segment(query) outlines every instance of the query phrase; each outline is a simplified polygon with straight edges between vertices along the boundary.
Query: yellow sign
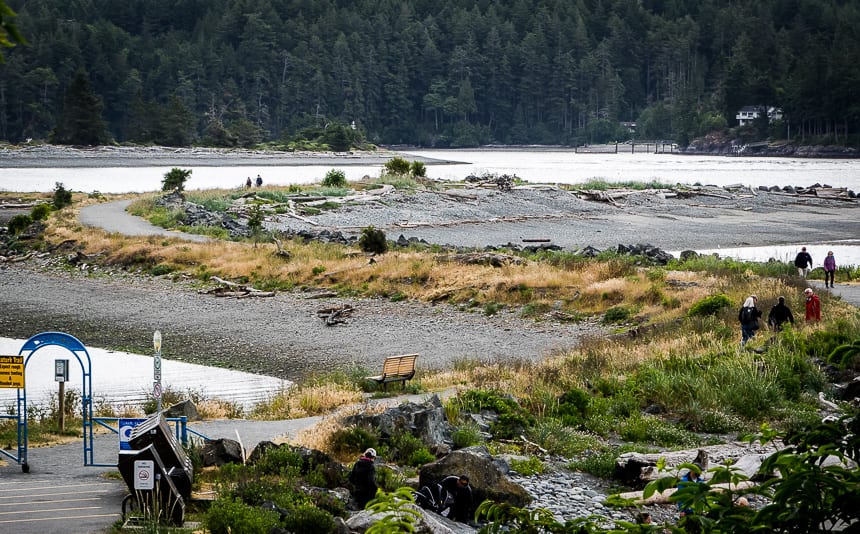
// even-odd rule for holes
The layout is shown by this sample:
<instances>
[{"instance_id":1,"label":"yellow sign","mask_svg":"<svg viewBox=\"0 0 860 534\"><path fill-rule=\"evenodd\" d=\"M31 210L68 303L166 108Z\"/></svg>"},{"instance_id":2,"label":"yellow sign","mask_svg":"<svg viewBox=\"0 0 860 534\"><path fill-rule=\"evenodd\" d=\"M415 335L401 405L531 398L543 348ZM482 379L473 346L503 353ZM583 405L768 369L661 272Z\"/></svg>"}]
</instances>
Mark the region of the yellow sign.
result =
<instances>
[{"instance_id":1,"label":"yellow sign","mask_svg":"<svg viewBox=\"0 0 860 534\"><path fill-rule=\"evenodd\" d=\"M24 356L0 356L0 388L24 388L25 369L24 368Z\"/></svg>"}]
</instances>

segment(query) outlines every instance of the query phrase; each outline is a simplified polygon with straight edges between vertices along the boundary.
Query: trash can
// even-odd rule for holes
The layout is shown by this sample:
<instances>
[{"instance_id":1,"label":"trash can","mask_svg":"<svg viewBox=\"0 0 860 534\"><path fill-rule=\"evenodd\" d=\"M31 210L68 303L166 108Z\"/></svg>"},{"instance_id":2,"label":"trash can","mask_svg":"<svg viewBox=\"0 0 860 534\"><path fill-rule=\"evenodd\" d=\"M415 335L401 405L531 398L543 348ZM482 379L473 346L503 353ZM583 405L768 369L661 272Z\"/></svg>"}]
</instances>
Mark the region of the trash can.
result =
<instances>
[{"instance_id":1,"label":"trash can","mask_svg":"<svg viewBox=\"0 0 860 534\"><path fill-rule=\"evenodd\" d=\"M170 469L166 467L154 445L150 444L140 450L121 452L119 456L118 468L131 494L128 498L135 499L139 510L143 511L146 519L154 519L159 523L168 522L176 526L182 526L184 519L185 501L174 483L174 478L169 475Z\"/></svg>"},{"instance_id":2,"label":"trash can","mask_svg":"<svg viewBox=\"0 0 860 534\"><path fill-rule=\"evenodd\" d=\"M186 500L190 499L193 480L193 465L175 436L171 431L169 424L160 414L156 414L134 427L129 437L129 445L132 450L142 450L151 444L157 453L166 471L166 475L171 478L173 483L179 491L180 495Z\"/></svg>"}]
</instances>

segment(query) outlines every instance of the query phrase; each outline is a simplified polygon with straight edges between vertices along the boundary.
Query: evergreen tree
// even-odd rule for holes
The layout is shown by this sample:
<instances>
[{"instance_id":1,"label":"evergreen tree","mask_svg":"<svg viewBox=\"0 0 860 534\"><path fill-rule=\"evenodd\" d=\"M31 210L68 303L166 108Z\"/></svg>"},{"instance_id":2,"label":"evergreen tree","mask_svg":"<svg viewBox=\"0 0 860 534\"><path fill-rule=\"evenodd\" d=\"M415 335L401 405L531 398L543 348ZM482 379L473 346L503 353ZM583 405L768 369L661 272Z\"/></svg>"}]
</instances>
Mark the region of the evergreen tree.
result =
<instances>
[{"instance_id":1,"label":"evergreen tree","mask_svg":"<svg viewBox=\"0 0 860 534\"><path fill-rule=\"evenodd\" d=\"M99 145L109 141L106 123L102 118L102 104L100 99L93 91L86 73L80 68L66 93L58 125L51 134L50 139L52 143L70 145Z\"/></svg>"}]
</instances>

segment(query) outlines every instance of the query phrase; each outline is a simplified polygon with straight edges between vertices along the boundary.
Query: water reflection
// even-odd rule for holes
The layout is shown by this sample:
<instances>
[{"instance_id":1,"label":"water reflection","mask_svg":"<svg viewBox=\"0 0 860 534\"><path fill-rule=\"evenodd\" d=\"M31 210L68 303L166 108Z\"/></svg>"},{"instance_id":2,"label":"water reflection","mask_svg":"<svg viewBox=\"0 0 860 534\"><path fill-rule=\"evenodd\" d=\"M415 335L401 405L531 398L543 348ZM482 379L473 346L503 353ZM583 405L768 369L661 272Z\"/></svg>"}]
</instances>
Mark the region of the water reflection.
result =
<instances>
[{"instance_id":1,"label":"water reflection","mask_svg":"<svg viewBox=\"0 0 860 534\"><path fill-rule=\"evenodd\" d=\"M292 382L272 377L163 359L162 364L162 384L164 388L183 393L190 391L195 392L205 399L219 399L234 402L247 411L257 403L291 386ZM150 356L86 347L92 361L92 391L95 405L107 404L117 409L138 407L151 395L153 380L153 360ZM81 367L72 353L58 346L47 346L35 352L27 365L25 378L28 406L47 406L52 397L56 397L58 386L54 379L54 359L70 359L70 376L65 389L81 392L82 378ZM26 340L0 338L0 355L17 355ZM0 389L0 406L14 408L17 389Z\"/></svg>"},{"instance_id":2,"label":"water reflection","mask_svg":"<svg viewBox=\"0 0 860 534\"><path fill-rule=\"evenodd\" d=\"M821 268L828 251L834 251L837 267L856 266L860 265L860 240L845 240L827 243L787 245L705 249L695 251L701 254L717 254L722 258L731 258L742 261L766 262L771 259L792 264L801 247L805 246L813 259L813 268ZM669 251L674 257L679 257L681 251Z\"/></svg>"}]
</instances>

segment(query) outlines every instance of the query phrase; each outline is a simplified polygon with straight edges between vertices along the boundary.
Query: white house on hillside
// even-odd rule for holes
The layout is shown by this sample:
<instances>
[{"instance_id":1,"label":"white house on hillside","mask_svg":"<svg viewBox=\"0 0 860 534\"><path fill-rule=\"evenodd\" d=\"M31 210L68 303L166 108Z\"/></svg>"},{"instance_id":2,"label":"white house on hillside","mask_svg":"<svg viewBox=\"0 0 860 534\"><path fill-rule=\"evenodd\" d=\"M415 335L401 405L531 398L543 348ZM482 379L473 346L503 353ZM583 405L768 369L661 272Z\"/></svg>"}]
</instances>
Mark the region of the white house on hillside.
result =
<instances>
[{"instance_id":1,"label":"white house on hillside","mask_svg":"<svg viewBox=\"0 0 860 534\"><path fill-rule=\"evenodd\" d=\"M736 119L740 126L750 123L766 112L769 123L782 119L783 115L781 108L777 108L772 106L745 106L737 112Z\"/></svg>"}]
</instances>

